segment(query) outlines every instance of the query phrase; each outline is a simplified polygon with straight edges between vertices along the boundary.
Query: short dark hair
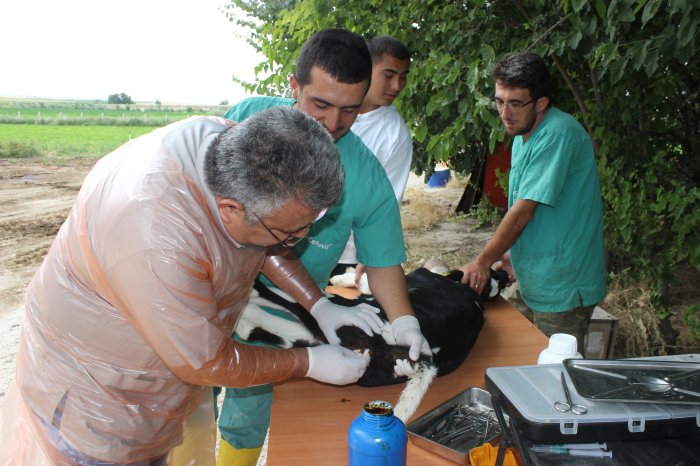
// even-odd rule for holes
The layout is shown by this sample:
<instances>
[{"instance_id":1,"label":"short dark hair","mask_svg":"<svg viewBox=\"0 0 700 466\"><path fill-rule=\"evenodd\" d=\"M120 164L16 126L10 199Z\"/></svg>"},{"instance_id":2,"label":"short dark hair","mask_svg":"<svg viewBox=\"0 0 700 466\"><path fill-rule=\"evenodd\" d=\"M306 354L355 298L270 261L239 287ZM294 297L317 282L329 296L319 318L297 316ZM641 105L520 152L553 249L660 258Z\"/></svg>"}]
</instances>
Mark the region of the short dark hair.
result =
<instances>
[{"instance_id":1,"label":"short dark hair","mask_svg":"<svg viewBox=\"0 0 700 466\"><path fill-rule=\"evenodd\" d=\"M316 33L306 41L297 60L295 74L297 81L301 87L311 82L311 70L315 65L333 77L338 82L349 84L355 84L364 81L370 81L372 70L372 60L364 40L360 35L344 29L325 29Z\"/></svg>"},{"instance_id":2,"label":"short dark hair","mask_svg":"<svg viewBox=\"0 0 700 466\"><path fill-rule=\"evenodd\" d=\"M551 101L551 80L548 68L543 59L537 54L533 52L524 52L507 55L493 68L492 75L495 81L500 85L507 88L521 88L529 90L531 98L549 97Z\"/></svg>"},{"instance_id":3,"label":"short dark hair","mask_svg":"<svg viewBox=\"0 0 700 466\"><path fill-rule=\"evenodd\" d=\"M220 134L209 147L205 159L205 177L208 187L216 194L228 199L235 199L246 207L246 218L252 222L256 221L255 216L264 217L272 215L291 201L299 201L312 210L319 211L337 202L342 194L344 179L337 148L331 136L320 123L300 111L288 107L280 106L258 112Z\"/></svg>"},{"instance_id":4,"label":"short dark hair","mask_svg":"<svg viewBox=\"0 0 700 466\"><path fill-rule=\"evenodd\" d=\"M387 54L397 59L402 60L410 59L410 52L403 43L392 37L388 36L381 36L370 39L367 44L370 54L374 63L381 61L383 55Z\"/></svg>"}]
</instances>

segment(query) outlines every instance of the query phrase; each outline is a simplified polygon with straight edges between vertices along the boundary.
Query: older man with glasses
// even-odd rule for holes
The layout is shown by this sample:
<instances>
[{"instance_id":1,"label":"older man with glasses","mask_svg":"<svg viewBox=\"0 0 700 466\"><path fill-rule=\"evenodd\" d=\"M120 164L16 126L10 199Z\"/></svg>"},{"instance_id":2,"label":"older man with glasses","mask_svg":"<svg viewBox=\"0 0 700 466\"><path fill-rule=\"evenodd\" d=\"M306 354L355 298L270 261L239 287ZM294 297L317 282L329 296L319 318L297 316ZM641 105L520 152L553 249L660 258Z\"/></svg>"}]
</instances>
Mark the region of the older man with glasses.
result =
<instances>
[{"instance_id":1,"label":"older man with glasses","mask_svg":"<svg viewBox=\"0 0 700 466\"><path fill-rule=\"evenodd\" d=\"M460 268L464 273L463 281L479 292L485 287L490 267L500 260L496 266L508 270L511 281L518 280L522 299L533 313L535 325L548 335L559 332L572 334L578 339L578 351L585 355L585 336L594 307L606 295L606 272L600 185L592 143L584 128L570 115L551 106L550 76L546 64L537 54L528 52L506 56L493 70L495 85L494 107L498 112L508 135L513 136L512 166L509 178L509 209L490 241L475 259Z\"/></svg>"},{"instance_id":2,"label":"older man with glasses","mask_svg":"<svg viewBox=\"0 0 700 466\"><path fill-rule=\"evenodd\" d=\"M229 336L247 303L250 290L271 246L301 237L316 218L343 195L344 176L334 141L322 126L302 112L282 107L262 111L238 124L220 118L196 117L155 130L121 147L100 160L86 177L75 203L29 287L17 359L17 377L0 412L0 464L25 465L43 464L120 465L208 464L216 445L204 441L214 427L194 413L213 411L212 385L246 387L305 377L343 386L362 377L370 358L333 344L301 349L260 348L233 342ZM292 235L282 241L274 230ZM183 439L198 443L188 450Z\"/></svg>"}]
</instances>

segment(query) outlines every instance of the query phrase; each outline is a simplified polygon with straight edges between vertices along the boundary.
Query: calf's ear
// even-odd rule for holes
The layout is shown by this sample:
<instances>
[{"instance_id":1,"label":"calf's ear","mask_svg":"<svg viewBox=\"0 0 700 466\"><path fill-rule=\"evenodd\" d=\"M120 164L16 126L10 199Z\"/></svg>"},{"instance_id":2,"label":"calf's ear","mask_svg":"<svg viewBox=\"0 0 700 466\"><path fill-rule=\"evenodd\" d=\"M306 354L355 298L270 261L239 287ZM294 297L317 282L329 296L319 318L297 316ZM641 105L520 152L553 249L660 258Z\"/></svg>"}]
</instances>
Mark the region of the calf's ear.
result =
<instances>
[{"instance_id":1,"label":"calf's ear","mask_svg":"<svg viewBox=\"0 0 700 466\"><path fill-rule=\"evenodd\" d=\"M495 270L491 269L491 278L497 282L499 289L502 289L506 287L509 281L508 278L508 273L503 269Z\"/></svg>"}]
</instances>

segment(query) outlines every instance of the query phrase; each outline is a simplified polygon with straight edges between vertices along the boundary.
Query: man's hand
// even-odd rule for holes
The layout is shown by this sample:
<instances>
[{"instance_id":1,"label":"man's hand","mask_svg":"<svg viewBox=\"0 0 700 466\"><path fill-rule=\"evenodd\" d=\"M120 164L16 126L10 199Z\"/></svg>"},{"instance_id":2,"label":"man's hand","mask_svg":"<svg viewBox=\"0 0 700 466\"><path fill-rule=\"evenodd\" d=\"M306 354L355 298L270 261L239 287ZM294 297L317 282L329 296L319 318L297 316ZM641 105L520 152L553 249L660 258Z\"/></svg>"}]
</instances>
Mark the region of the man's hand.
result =
<instances>
[{"instance_id":1,"label":"man's hand","mask_svg":"<svg viewBox=\"0 0 700 466\"><path fill-rule=\"evenodd\" d=\"M409 356L412 360L416 361L421 353L431 356L431 352L430 347L427 341L420 331L420 326L417 319L411 315L405 315L398 318L391 323L391 329L398 344L409 346Z\"/></svg>"},{"instance_id":2,"label":"man's hand","mask_svg":"<svg viewBox=\"0 0 700 466\"><path fill-rule=\"evenodd\" d=\"M508 250L502 257L501 261L497 262L494 266L494 270L499 270L501 269L507 272L509 281L508 286L509 286L517 280L517 277L516 277L510 261L510 254Z\"/></svg>"},{"instance_id":3,"label":"man's hand","mask_svg":"<svg viewBox=\"0 0 700 466\"><path fill-rule=\"evenodd\" d=\"M363 353L359 353L337 345L321 345L307 348L309 364L306 376L322 382L338 385L343 385L356 382L364 373L370 360L369 351Z\"/></svg>"},{"instance_id":4,"label":"man's hand","mask_svg":"<svg viewBox=\"0 0 700 466\"><path fill-rule=\"evenodd\" d=\"M512 285L518 279L515 275L515 273L513 270L513 264L510 263L510 250L503 255L500 261L496 262L493 266L493 270L501 270L501 269L505 270L508 275L508 286Z\"/></svg>"},{"instance_id":5,"label":"man's hand","mask_svg":"<svg viewBox=\"0 0 700 466\"><path fill-rule=\"evenodd\" d=\"M481 294L485 288L488 280L490 280L490 266L485 265L475 260L468 263L458 269L463 272L463 276L461 280L461 283L469 285L477 294Z\"/></svg>"},{"instance_id":6,"label":"man's hand","mask_svg":"<svg viewBox=\"0 0 700 466\"><path fill-rule=\"evenodd\" d=\"M381 333L382 321L377 314L379 313L379 309L364 303L353 307L348 307L334 304L325 297L321 297L313 306L310 311L311 314L316 320L329 343L334 344L339 344L340 340L336 333L337 329L343 326L349 325L358 327L371 337L373 333Z\"/></svg>"}]
</instances>

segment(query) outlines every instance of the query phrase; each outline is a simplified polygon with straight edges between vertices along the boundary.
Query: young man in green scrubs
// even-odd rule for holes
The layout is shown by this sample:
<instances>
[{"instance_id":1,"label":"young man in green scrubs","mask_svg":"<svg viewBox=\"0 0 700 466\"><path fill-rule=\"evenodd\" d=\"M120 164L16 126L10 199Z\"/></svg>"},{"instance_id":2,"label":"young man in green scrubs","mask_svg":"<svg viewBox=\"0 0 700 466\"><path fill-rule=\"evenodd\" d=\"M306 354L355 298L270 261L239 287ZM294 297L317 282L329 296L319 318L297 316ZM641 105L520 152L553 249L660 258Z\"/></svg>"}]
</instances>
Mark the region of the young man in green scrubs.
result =
<instances>
[{"instance_id":1,"label":"young man in green scrubs","mask_svg":"<svg viewBox=\"0 0 700 466\"><path fill-rule=\"evenodd\" d=\"M594 307L606 296L606 273L601 194L598 174L592 143L586 131L572 116L550 105L550 76L544 60L535 53L527 52L507 56L497 64L492 74L495 80L495 105L508 134L514 136L509 184L509 209L489 243L473 261L461 267L464 274L463 281L479 292L485 287L490 267L500 259L512 282L518 280L522 299L533 312L535 325L549 336L554 333L574 334L578 341L578 351L584 355L584 340Z\"/></svg>"},{"instance_id":2,"label":"young man in green scrubs","mask_svg":"<svg viewBox=\"0 0 700 466\"><path fill-rule=\"evenodd\" d=\"M402 263L406 258L398 205L392 187L382 166L357 135L350 131L369 87L372 65L370 54L361 36L342 29L327 29L314 34L305 44L297 61L296 72L289 78L293 98L251 97L233 106L224 116L238 122L257 112L274 106L287 106L297 108L317 120L330 132L338 148L345 176L344 192L341 200L310 228L307 237L291 248L281 248L268 258L268 262L288 264L274 270L296 269L299 265L298 257L313 279L314 286L298 285L294 298L314 315L331 344L337 339L334 330L347 323L363 326L356 316L364 312L333 305L321 294L344 249L351 231L354 235L358 260L366 266L370 286L375 297L387 314L397 341L411 347L410 354L415 361L421 352L429 354L430 349L420 330L409 301ZM269 425L272 386L265 385L249 389L227 389L219 422L222 438L218 465L255 465ZM364 321L373 332L379 329L370 319Z\"/></svg>"}]
</instances>

